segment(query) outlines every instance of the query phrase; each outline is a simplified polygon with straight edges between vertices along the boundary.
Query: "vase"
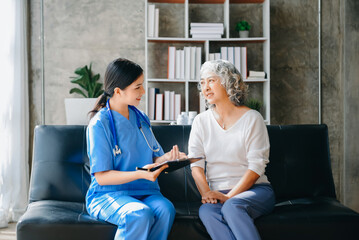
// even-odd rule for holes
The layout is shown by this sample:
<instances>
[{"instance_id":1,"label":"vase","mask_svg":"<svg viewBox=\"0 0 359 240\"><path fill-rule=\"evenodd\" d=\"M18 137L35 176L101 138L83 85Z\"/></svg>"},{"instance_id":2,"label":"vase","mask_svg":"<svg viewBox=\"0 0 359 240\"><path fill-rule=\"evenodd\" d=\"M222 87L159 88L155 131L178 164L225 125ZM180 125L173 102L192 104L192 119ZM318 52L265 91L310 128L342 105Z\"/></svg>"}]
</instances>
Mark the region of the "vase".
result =
<instances>
[{"instance_id":1,"label":"vase","mask_svg":"<svg viewBox=\"0 0 359 240\"><path fill-rule=\"evenodd\" d=\"M239 37L242 38L248 38L249 34L249 31L239 31Z\"/></svg>"},{"instance_id":2,"label":"vase","mask_svg":"<svg viewBox=\"0 0 359 240\"><path fill-rule=\"evenodd\" d=\"M65 98L65 102L66 120L67 125L88 125L89 119L88 113L93 109L96 102L97 98Z\"/></svg>"}]
</instances>

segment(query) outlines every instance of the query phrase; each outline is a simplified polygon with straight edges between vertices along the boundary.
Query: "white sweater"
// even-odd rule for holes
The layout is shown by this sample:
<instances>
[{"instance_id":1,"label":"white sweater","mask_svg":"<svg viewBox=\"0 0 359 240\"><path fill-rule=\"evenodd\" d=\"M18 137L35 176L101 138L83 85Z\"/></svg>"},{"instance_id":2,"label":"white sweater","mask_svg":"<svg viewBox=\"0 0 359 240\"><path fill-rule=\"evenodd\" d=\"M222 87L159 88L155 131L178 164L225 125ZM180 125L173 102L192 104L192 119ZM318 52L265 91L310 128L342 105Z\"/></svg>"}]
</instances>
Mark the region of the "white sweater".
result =
<instances>
[{"instance_id":1,"label":"white sweater","mask_svg":"<svg viewBox=\"0 0 359 240\"><path fill-rule=\"evenodd\" d=\"M228 190L233 188L239 181L248 168L261 176L256 183L269 183L265 174L265 167L268 162L269 152L269 140L266 126L260 113L254 110L249 110L233 125L229 129L225 130L220 127L215 118L211 109L206 111L195 117L189 139L189 157L205 156L207 159L191 164L191 167L197 166L205 169L205 161L206 163L206 175L209 185L212 190Z\"/></svg>"}]
</instances>

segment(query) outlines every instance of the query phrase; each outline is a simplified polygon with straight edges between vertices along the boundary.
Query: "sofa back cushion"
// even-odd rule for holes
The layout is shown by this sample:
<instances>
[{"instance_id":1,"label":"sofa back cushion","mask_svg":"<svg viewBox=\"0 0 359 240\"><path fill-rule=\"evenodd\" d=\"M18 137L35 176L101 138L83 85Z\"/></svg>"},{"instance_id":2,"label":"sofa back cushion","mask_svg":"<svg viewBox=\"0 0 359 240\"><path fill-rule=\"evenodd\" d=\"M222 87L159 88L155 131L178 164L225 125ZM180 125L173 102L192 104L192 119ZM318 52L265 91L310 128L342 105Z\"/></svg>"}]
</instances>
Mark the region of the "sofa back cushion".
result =
<instances>
[{"instance_id":1,"label":"sofa back cushion","mask_svg":"<svg viewBox=\"0 0 359 240\"><path fill-rule=\"evenodd\" d=\"M44 125L35 127L33 158L31 173L31 178L29 200L31 202L41 200L54 200L78 202L84 202L85 197L90 181L88 158L86 151L86 126L59 126Z\"/></svg>"},{"instance_id":2,"label":"sofa back cushion","mask_svg":"<svg viewBox=\"0 0 359 240\"><path fill-rule=\"evenodd\" d=\"M270 162L266 169L266 173L275 191L277 202L298 198L321 196L331 197L336 198L335 189L332 174L330 160L328 137L328 130L326 125L289 125L285 126L267 126L270 142L270 154L269 158Z\"/></svg>"}]
</instances>

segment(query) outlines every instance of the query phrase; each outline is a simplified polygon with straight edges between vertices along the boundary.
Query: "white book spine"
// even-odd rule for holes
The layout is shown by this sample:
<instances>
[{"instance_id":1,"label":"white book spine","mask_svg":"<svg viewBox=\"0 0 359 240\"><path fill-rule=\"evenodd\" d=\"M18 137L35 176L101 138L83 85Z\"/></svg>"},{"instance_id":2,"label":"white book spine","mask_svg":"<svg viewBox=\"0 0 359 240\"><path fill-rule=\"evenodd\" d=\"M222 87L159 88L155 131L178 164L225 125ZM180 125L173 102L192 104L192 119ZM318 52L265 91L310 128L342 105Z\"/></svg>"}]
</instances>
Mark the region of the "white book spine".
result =
<instances>
[{"instance_id":1,"label":"white book spine","mask_svg":"<svg viewBox=\"0 0 359 240\"><path fill-rule=\"evenodd\" d=\"M221 59L226 60L228 60L228 58L227 55L228 57L227 51L228 51L227 47L221 47Z\"/></svg>"},{"instance_id":2,"label":"white book spine","mask_svg":"<svg viewBox=\"0 0 359 240\"><path fill-rule=\"evenodd\" d=\"M190 48L191 50L190 68L190 78L191 80L195 79L195 68L196 60L195 62L196 57L195 59L196 53L196 47L192 47Z\"/></svg>"},{"instance_id":3,"label":"white book spine","mask_svg":"<svg viewBox=\"0 0 359 240\"><path fill-rule=\"evenodd\" d=\"M155 88L149 88L148 99L148 115L151 120L154 120L155 114Z\"/></svg>"},{"instance_id":4,"label":"white book spine","mask_svg":"<svg viewBox=\"0 0 359 240\"><path fill-rule=\"evenodd\" d=\"M209 61L215 60L215 54L213 53L209 53Z\"/></svg>"},{"instance_id":5,"label":"white book spine","mask_svg":"<svg viewBox=\"0 0 359 240\"><path fill-rule=\"evenodd\" d=\"M175 120L175 93L176 92L172 91L170 93L170 120Z\"/></svg>"},{"instance_id":6,"label":"white book spine","mask_svg":"<svg viewBox=\"0 0 359 240\"><path fill-rule=\"evenodd\" d=\"M149 5L148 6L148 19L147 23L148 29L148 37L154 37L154 33L155 11L155 5L151 4Z\"/></svg>"},{"instance_id":7,"label":"white book spine","mask_svg":"<svg viewBox=\"0 0 359 240\"><path fill-rule=\"evenodd\" d=\"M184 50L181 50L180 55L180 79L184 79L185 77L185 55Z\"/></svg>"},{"instance_id":8,"label":"white book spine","mask_svg":"<svg viewBox=\"0 0 359 240\"><path fill-rule=\"evenodd\" d=\"M228 61L232 63L233 65L234 63L234 48L232 47L228 47Z\"/></svg>"},{"instance_id":9,"label":"white book spine","mask_svg":"<svg viewBox=\"0 0 359 240\"><path fill-rule=\"evenodd\" d=\"M185 79L188 80L190 79L190 54L191 52L190 47L184 47L185 54L184 52L185 60Z\"/></svg>"},{"instance_id":10,"label":"white book spine","mask_svg":"<svg viewBox=\"0 0 359 240\"><path fill-rule=\"evenodd\" d=\"M175 94L175 119L177 119L177 118L181 113L181 94Z\"/></svg>"},{"instance_id":11,"label":"white book spine","mask_svg":"<svg viewBox=\"0 0 359 240\"><path fill-rule=\"evenodd\" d=\"M156 120L163 120L163 94L156 94Z\"/></svg>"},{"instance_id":12,"label":"white book spine","mask_svg":"<svg viewBox=\"0 0 359 240\"><path fill-rule=\"evenodd\" d=\"M215 60L217 60L222 59L220 57L220 53L214 53L215 57L214 55Z\"/></svg>"},{"instance_id":13,"label":"white book spine","mask_svg":"<svg viewBox=\"0 0 359 240\"><path fill-rule=\"evenodd\" d=\"M244 81L247 77L247 47L241 47L241 74L243 78Z\"/></svg>"},{"instance_id":14,"label":"white book spine","mask_svg":"<svg viewBox=\"0 0 359 240\"><path fill-rule=\"evenodd\" d=\"M200 71L202 60L202 50L201 52L202 48L201 47L197 47L196 50L196 80L198 80L199 82L200 78Z\"/></svg>"},{"instance_id":15,"label":"white book spine","mask_svg":"<svg viewBox=\"0 0 359 240\"><path fill-rule=\"evenodd\" d=\"M234 50L234 60L235 64L234 64L238 71L241 72L241 64L240 57L241 59L240 47L235 47Z\"/></svg>"},{"instance_id":16,"label":"white book spine","mask_svg":"<svg viewBox=\"0 0 359 240\"><path fill-rule=\"evenodd\" d=\"M181 50L176 50L176 55L175 64L176 66L175 71L175 75L176 79L180 79L181 71Z\"/></svg>"},{"instance_id":17,"label":"white book spine","mask_svg":"<svg viewBox=\"0 0 359 240\"><path fill-rule=\"evenodd\" d=\"M174 47L169 46L168 49L168 79L175 79L175 60L176 48Z\"/></svg>"},{"instance_id":18,"label":"white book spine","mask_svg":"<svg viewBox=\"0 0 359 240\"><path fill-rule=\"evenodd\" d=\"M154 37L159 37L159 9L157 8L155 8L155 12L154 27Z\"/></svg>"},{"instance_id":19,"label":"white book spine","mask_svg":"<svg viewBox=\"0 0 359 240\"><path fill-rule=\"evenodd\" d=\"M170 91L164 91L164 120L170 120Z\"/></svg>"}]
</instances>

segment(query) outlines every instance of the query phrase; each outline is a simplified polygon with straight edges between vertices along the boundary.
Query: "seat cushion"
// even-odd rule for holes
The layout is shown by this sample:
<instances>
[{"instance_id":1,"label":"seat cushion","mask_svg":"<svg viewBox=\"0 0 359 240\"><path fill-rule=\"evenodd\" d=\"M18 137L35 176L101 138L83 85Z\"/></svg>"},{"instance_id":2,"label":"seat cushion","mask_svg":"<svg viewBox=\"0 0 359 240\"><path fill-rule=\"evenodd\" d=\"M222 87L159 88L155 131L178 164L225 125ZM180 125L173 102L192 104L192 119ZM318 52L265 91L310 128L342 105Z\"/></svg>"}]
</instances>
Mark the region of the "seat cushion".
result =
<instances>
[{"instance_id":1,"label":"seat cushion","mask_svg":"<svg viewBox=\"0 0 359 240\"><path fill-rule=\"evenodd\" d=\"M94 219L88 215L84 203L72 202L67 202L51 200L45 200L41 201L30 203L27 210L20 220L17 225L17 239L20 240L58 240L62 239L72 240L85 239L90 240L113 239L118 226L116 226Z\"/></svg>"},{"instance_id":2,"label":"seat cushion","mask_svg":"<svg viewBox=\"0 0 359 240\"><path fill-rule=\"evenodd\" d=\"M336 200L332 198L320 197L315 198L305 198L292 200L277 204L274 210L271 214L256 219L255 223L261 235L262 239L274 239L278 240L283 239L337 239L358 239L359 217L357 213L341 204Z\"/></svg>"}]
</instances>

